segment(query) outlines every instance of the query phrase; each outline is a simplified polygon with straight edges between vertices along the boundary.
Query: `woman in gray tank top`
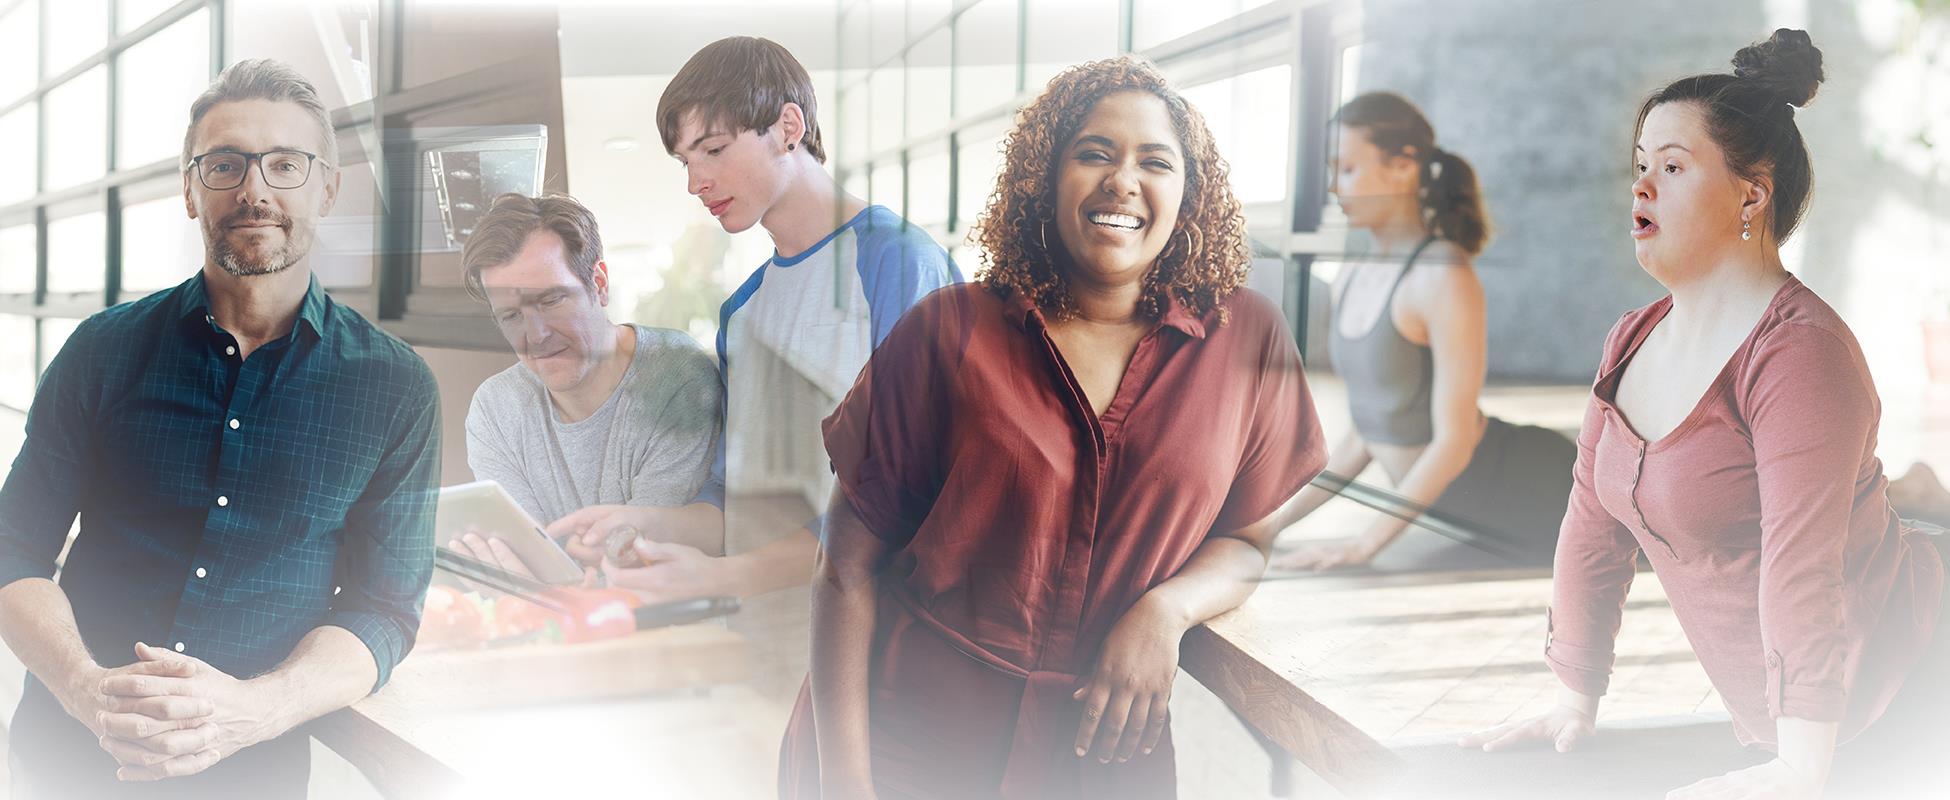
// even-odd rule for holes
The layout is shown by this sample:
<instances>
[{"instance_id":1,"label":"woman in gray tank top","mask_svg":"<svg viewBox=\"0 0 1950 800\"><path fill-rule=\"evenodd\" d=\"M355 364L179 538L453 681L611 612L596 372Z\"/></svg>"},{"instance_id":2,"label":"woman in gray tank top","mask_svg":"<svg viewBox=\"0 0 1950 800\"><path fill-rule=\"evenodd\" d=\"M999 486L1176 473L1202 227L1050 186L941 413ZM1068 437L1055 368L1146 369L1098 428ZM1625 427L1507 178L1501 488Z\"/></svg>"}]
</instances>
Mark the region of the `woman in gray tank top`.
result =
<instances>
[{"instance_id":1,"label":"woman in gray tank top","mask_svg":"<svg viewBox=\"0 0 1950 800\"><path fill-rule=\"evenodd\" d=\"M1333 448L1327 473L1350 479L1378 460L1407 507L1405 515L1377 514L1363 533L1351 539L1307 543L1274 559L1275 568L1313 569L1370 564L1389 569L1440 568L1518 563L1548 565L1568 496L1576 446L1556 432L1487 418L1477 407L1486 365L1486 314L1483 292L1469 261L1487 242L1488 222L1474 173L1464 160L1435 146L1432 127L1410 102L1391 93L1367 93L1348 102L1335 116L1340 131L1333 190L1351 226L1369 231L1375 246L1370 257L1335 280L1330 350L1336 371L1346 384L1354 426ZM1285 525L1307 515L1335 495L1311 485L1286 510ZM1441 517L1441 528L1480 550L1410 525L1417 517ZM1406 532L1408 541L1377 561Z\"/></svg>"}]
</instances>

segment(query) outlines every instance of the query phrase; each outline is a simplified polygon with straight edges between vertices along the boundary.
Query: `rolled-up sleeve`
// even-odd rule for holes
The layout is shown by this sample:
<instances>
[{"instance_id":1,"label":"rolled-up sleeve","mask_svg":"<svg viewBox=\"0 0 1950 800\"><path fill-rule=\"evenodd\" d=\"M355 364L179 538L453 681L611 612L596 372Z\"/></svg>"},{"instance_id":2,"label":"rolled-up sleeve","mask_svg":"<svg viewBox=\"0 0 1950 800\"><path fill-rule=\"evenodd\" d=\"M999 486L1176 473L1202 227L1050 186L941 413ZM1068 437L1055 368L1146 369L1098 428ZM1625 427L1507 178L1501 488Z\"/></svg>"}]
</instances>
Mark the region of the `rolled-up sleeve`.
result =
<instances>
[{"instance_id":1,"label":"rolled-up sleeve","mask_svg":"<svg viewBox=\"0 0 1950 800\"><path fill-rule=\"evenodd\" d=\"M1857 648L1845 618L1844 551L1857 492L1877 485L1876 476L1862 475L1866 447L1872 447L1879 411L1874 390L1855 366L1860 360L1845 342L1826 330L1801 323L1781 326L1756 348L1744 402L1753 443L1761 507L1760 625L1767 672L1766 692L1769 714L1818 721L1840 721L1846 709L1846 656Z\"/></svg>"},{"instance_id":2,"label":"rolled-up sleeve","mask_svg":"<svg viewBox=\"0 0 1950 800\"><path fill-rule=\"evenodd\" d=\"M434 553L433 526L440 458L440 415L437 388L424 363L414 362L420 374L410 404L395 421L391 446L373 477L348 516L344 556L339 562L336 593L324 624L342 627L359 637L370 650L378 670L374 691L386 684L392 670L414 645L424 597L431 578Z\"/></svg>"},{"instance_id":3,"label":"rolled-up sleeve","mask_svg":"<svg viewBox=\"0 0 1950 800\"><path fill-rule=\"evenodd\" d=\"M1624 602L1634 578L1640 546L1630 532L1602 507L1596 491L1596 454L1607 423L1604 411L1595 396L1590 397L1577 441L1577 454L1573 468L1573 485L1555 549L1551 605L1548 610L1544 651L1547 663L1567 688L1590 697L1602 696L1607 690L1614 659L1614 644L1622 622ZM1605 352L1615 353L1622 332L1615 328Z\"/></svg>"},{"instance_id":4,"label":"rolled-up sleeve","mask_svg":"<svg viewBox=\"0 0 1950 800\"><path fill-rule=\"evenodd\" d=\"M0 587L31 577L52 578L57 569L56 560L81 506L82 496L94 476L95 427L87 391L94 383L88 375L88 351L92 337L90 326L84 322L48 367L33 398L26 423L25 439L0 490Z\"/></svg>"}]
</instances>

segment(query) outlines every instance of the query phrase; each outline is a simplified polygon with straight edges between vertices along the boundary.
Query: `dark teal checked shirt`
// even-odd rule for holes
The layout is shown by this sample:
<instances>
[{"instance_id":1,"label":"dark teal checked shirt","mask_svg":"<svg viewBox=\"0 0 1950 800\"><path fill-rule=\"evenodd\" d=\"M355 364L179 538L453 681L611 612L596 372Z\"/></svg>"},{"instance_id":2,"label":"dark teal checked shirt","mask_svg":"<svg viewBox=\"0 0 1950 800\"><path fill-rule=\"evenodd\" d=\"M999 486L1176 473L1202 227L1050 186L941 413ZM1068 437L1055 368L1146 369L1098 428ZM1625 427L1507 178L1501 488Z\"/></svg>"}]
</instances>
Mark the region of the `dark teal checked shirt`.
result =
<instances>
[{"instance_id":1,"label":"dark teal checked shirt","mask_svg":"<svg viewBox=\"0 0 1950 800\"><path fill-rule=\"evenodd\" d=\"M313 279L292 332L239 360L236 339L212 321L201 274L172 289L98 313L80 325L48 368L33 399L24 444L0 493L0 584L54 575L57 555L78 512L82 527L59 577L88 650L104 667L130 663L136 641L178 649L238 678L261 674L280 664L308 631L323 625L343 626L371 648L381 685L412 645L433 559L432 517L440 448L438 395L430 369L409 347L328 296ZM28 694L46 692L29 677Z\"/></svg>"}]
</instances>

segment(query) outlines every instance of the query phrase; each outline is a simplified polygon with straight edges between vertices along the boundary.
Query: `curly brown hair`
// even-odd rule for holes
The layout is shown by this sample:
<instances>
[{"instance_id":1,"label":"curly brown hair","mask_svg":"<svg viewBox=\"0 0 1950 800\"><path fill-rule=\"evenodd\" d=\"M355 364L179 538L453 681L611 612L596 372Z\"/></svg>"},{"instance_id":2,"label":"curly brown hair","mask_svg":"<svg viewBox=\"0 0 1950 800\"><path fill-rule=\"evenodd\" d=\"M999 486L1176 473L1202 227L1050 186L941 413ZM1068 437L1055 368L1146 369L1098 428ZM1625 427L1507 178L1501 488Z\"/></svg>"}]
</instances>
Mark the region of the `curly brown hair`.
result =
<instances>
[{"instance_id":1,"label":"curly brown hair","mask_svg":"<svg viewBox=\"0 0 1950 800\"><path fill-rule=\"evenodd\" d=\"M1127 55L1073 66L1054 77L1043 94L1018 112L1015 126L1005 140L1003 165L994 190L969 239L980 248L981 267L975 281L999 295L1021 292L1046 314L1060 320L1073 318L1079 310L1046 242L1045 224L1055 216L1057 162L1100 99L1124 91L1147 92L1163 101L1185 152L1185 192L1174 230L1152 269L1146 275L1138 313L1152 320L1164 314L1168 293L1199 316L1217 307L1221 326L1230 318L1221 302L1246 281L1250 260L1241 205L1231 190L1228 169L1201 114L1173 89L1153 65L1139 57Z\"/></svg>"}]
</instances>

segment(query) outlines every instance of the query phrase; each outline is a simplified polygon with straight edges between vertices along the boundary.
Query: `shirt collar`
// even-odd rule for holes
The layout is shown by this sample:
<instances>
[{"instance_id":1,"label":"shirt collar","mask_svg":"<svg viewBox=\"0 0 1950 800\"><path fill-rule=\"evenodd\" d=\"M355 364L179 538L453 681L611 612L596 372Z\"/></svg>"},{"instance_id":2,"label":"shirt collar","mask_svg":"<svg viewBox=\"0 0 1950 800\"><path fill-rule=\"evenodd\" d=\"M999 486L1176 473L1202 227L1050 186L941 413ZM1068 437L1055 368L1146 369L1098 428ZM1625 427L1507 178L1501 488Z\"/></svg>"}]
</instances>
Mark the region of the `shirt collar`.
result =
<instances>
[{"instance_id":1,"label":"shirt collar","mask_svg":"<svg viewBox=\"0 0 1950 800\"><path fill-rule=\"evenodd\" d=\"M306 292L302 299L297 322L294 326L294 334L298 329L308 328L315 339L322 337L328 315L328 305L325 293L316 275L312 275ZM200 271L179 288L177 300L177 317L186 322L201 321L210 325L209 300L204 276Z\"/></svg>"},{"instance_id":2,"label":"shirt collar","mask_svg":"<svg viewBox=\"0 0 1950 800\"><path fill-rule=\"evenodd\" d=\"M1167 293L1166 311L1157 322L1157 327L1171 327L1192 338L1203 339L1207 333L1203 321L1196 316L1174 295ZM1026 331L1031 330L1032 321L1036 326L1047 327L1047 322L1042 312L1026 294L1020 291L1012 291L1005 304L1005 314L1012 323Z\"/></svg>"}]
</instances>

